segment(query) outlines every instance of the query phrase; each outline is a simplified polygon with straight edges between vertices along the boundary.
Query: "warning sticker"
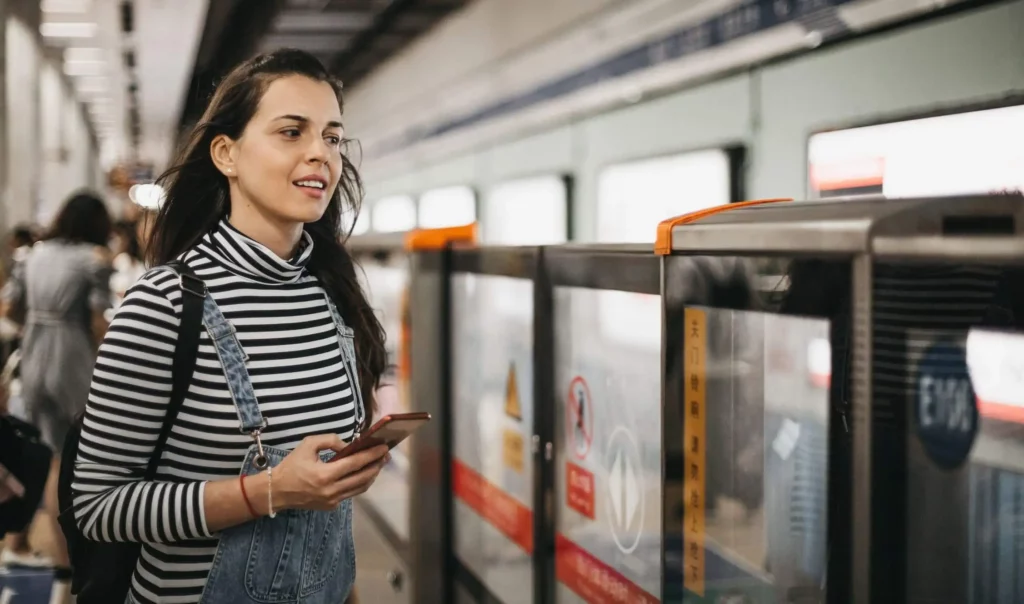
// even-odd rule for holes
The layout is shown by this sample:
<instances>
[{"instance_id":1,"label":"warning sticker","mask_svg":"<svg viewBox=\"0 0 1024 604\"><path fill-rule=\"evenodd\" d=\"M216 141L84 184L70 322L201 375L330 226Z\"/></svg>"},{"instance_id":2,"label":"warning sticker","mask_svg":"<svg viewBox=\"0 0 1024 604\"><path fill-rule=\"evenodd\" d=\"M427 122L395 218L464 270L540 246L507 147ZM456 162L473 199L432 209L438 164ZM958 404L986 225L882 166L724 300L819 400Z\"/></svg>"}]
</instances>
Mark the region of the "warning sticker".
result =
<instances>
[{"instance_id":1,"label":"warning sticker","mask_svg":"<svg viewBox=\"0 0 1024 604\"><path fill-rule=\"evenodd\" d=\"M511 363L509 369L506 384L505 413L510 417L517 420L522 420L520 401L517 382L517 377L514 363Z\"/></svg>"},{"instance_id":2,"label":"warning sticker","mask_svg":"<svg viewBox=\"0 0 1024 604\"><path fill-rule=\"evenodd\" d=\"M575 456L581 460L585 459L590 450L593 439L593 408L589 388L585 381L582 377L577 376L572 381L569 388L567 410L567 422L568 442Z\"/></svg>"},{"instance_id":3,"label":"warning sticker","mask_svg":"<svg viewBox=\"0 0 1024 604\"><path fill-rule=\"evenodd\" d=\"M684 463L685 467L684 492L684 585L686 589L700 596L704 597L705 559L704 541L705 533L705 483L706 461L705 457L706 367L706 316L703 311L687 308L685 312L684 397L686 414L684 420Z\"/></svg>"},{"instance_id":4,"label":"warning sticker","mask_svg":"<svg viewBox=\"0 0 1024 604\"><path fill-rule=\"evenodd\" d=\"M569 508L592 520L595 519L595 478L593 473L571 462L566 462L567 504Z\"/></svg>"},{"instance_id":5,"label":"warning sticker","mask_svg":"<svg viewBox=\"0 0 1024 604\"><path fill-rule=\"evenodd\" d=\"M505 466L519 473L523 473L525 452L524 437L518 430L510 429L506 429L503 434L503 459Z\"/></svg>"}]
</instances>

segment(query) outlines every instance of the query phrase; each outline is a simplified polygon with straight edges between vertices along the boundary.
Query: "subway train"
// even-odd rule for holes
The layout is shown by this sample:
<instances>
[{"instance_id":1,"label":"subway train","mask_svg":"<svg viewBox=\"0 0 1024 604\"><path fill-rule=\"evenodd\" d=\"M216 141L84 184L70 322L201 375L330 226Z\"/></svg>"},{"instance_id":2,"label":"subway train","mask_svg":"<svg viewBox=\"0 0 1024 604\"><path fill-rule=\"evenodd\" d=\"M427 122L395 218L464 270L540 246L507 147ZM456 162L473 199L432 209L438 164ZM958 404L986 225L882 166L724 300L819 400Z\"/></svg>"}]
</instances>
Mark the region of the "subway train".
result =
<instances>
[{"instance_id":1,"label":"subway train","mask_svg":"<svg viewBox=\"0 0 1024 604\"><path fill-rule=\"evenodd\" d=\"M670 90L630 94L596 108L569 98L554 109L522 108L503 117L507 126L472 125L389 148L384 136L364 142L368 200L349 242L361 257L367 288L385 323L395 370L389 410L431 410L436 424L416 435L360 505L360 586L380 602L939 602L980 604L1024 601L1019 396L1021 296L1015 285L1024 179L1024 76L1018 39L1024 2L983 4L694 80ZM746 206L744 199L803 199ZM693 222L664 220L706 212Z\"/></svg>"},{"instance_id":2,"label":"subway train","mask_svg":"<svg viewBox=\"0 0 1024 604\"><path fill-rule=\"evenodd\" d=\"M1024 18L1024 3L1014 0L890 27L788 55L776 55L769 45L751 44L753 67L710 73L671 88L609 100L598 107L584 95L563 95L490 119L462 119L455 130L427 138L405 113L366 122L354 97L350 129L362 143L367 199L355 231L377 233L479 221L483 242L498 244L581 242L652 242L651 225L666 217L735 200L778 197L809 199L861 193L907 196L1021 188L1024 160L1019 143L1024 97L1017 24ZM633 73L607 78L609 89L643 91L650 68ZM898 14L905 4L886 1L867 4ZM738 50L733 42L714 49L723 62ZM410 131L398 146L390 132L408 121ZM529 78L513 63L508 78ZM841 10L866 11L865 3L855 2ZM417 102L418 114L441 111Z\"/></svg>"}]
</instances>

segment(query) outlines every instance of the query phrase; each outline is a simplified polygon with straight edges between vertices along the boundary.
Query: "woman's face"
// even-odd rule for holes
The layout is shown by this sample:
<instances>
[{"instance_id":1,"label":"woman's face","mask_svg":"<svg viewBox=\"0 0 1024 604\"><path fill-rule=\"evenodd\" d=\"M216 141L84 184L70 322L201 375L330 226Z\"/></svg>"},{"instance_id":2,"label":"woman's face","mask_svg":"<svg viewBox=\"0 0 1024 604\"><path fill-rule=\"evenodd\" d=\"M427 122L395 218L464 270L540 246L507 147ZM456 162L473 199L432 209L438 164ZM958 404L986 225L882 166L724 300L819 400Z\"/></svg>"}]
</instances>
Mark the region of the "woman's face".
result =
<instances>
[{"instance_id":1,"label":"woman's face","mask_svg":"<svg viewBox=\"0 0 1024 604\"><path fill-rule=\"evenodd\" d=\"M268 86L256 112L239 139L229 144L226 153L227 161L217 163L232 184L231 212L255 212L276 223L311 223L321 218L339 182L342 163L341 145L343 134L340 105L330 84L295 75L277 79Z\"/></svg>"}]
</instances>

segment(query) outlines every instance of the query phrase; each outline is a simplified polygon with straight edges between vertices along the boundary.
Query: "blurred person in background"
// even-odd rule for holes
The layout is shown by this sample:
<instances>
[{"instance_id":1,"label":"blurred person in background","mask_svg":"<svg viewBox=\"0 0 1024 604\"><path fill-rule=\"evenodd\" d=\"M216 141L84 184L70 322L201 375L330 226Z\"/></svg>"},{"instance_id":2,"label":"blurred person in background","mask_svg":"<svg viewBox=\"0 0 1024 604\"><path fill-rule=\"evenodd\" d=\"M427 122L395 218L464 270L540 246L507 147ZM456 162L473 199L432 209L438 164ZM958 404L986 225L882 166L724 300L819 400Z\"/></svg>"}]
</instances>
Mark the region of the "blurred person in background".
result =
<instances>
[{"instance_id":1,"label":"blurred person in background","mask_svg":"<svg viewBox=\"0 0 1024 604\"><path fill-rule=\"evenodd\" d=\"M127 291L142 275L145 271L138 235L138 225L134 222L120 221L114 224L111 245L113 256L113 272L110 283L115 305L119 304Z\"/></svg>"},{"instance_id":2,"label":"blurred person in background","mask_svg":"<svg viewBox=\"0 0 1024 604\"><path fill-rule=\"evenodd\" d=\"M55 452L45 496L45 514L53 540L52 561L31 554L24 535L12 535L0 559L1 563L37 566L51 563L58 568L58 579L69 562L63 536L57 522L56 483L60 453L66 435L76 418L85 408L97 348L107 326L102 314L111 306L111 253L107 246L111 230L111 220L104 202L94 194L80 191L66 201L43 240L34 245L23 261L15 264L13 272L0 293L0 312L4 316L24 316L20 366L21 395L23 399L25 419L41 431L41 440Z\"/></svg>"},{"instance_id":3,"label":"blurred person in background","mask_svg":"<svg viewBox=\"0 0 1024 604\"><path fill-rule=\"evenodd\" d=\"M12 231L9 246L11 250L11 255L12 261L16 263L26 258L31 248L36 241L36 236L31 226L27 225L18 225Z\"/></svg>"},{"instance_id":4,"label":"blurred person in background","mask_svg":"<svg viewBox=\"0 0 1024 604\"><path fill-rule=\"evenodd\" d=\"M6 281L13 272L15 267L26 259L37 239L36 234L30 225L19 225L13 229L8 240L9 255L4 259L2 283L6 283ZM0 367L6 367L11 356L18 347L21 333L21 325L25 318L21 316L8 317L3 315L0 319ZM20 417L20 408L17 403L20 400L15 392L12 413Z\"/></svg>"}]
</instances>

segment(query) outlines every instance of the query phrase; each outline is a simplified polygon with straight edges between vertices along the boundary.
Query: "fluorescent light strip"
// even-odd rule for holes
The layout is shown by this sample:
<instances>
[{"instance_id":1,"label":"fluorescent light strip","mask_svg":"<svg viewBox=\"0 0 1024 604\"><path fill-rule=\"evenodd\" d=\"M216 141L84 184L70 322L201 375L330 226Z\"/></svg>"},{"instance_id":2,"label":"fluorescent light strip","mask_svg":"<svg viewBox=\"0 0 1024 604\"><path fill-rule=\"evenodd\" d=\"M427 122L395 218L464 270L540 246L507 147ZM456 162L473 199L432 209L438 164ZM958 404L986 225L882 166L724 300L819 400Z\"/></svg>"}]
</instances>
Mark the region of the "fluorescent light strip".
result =
<instances>
[{"instance_id":1,"label":"fluorescent light strip","mask_svg":"<svg viewBox=\"0 0 1024 604\"><path fill-rule=\"evenodd\" d=\"M97 25L91 22L48 22L40 25L40 32L43 37L52 38L91 38L96 35Z\"/></svg>"},{"instance_id":2,"label":"fluorescent light strip","mask_svg":"<svg viewBox=\"0 0 1024 604\"><path fill-rule=\"evenodd\" d=\"M41 12L46 13L86 13L91 3L90 0L42 0L40 8Z\"/></svg>"},{"instance_id":3,"label":"fluorescent light strip","mask_svg":"<svg viewBox=\"0 0 1024 604\"><path fill-rule=\"evenodd\" d=\"M64 73L69 76L91 76L102 75L104 72L105 62L99 61L69 61L64 63Z\"/></svg>"},{"instance_id":4,"label":"fluorescent light strip","mask_svg":"<svg viewBox=\"0 0 1024 604\"><path fill-rule=\"evenodd\" d=\"M64 49L63 55L65 62L103 62L105 58L103 49L92 47L69 47Z\"/></svg>"}]
</instances>

